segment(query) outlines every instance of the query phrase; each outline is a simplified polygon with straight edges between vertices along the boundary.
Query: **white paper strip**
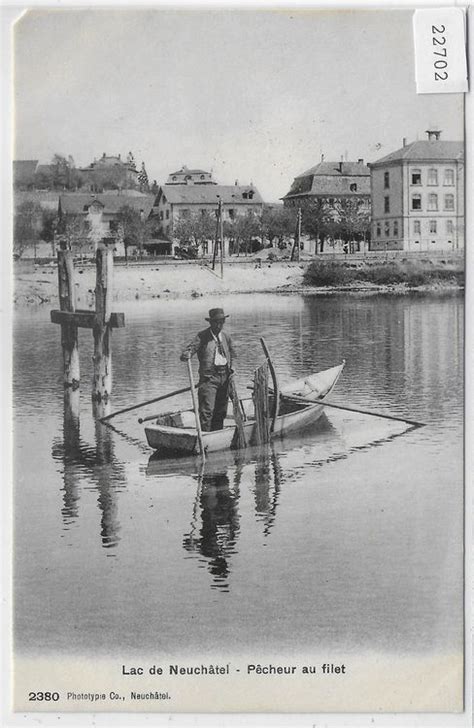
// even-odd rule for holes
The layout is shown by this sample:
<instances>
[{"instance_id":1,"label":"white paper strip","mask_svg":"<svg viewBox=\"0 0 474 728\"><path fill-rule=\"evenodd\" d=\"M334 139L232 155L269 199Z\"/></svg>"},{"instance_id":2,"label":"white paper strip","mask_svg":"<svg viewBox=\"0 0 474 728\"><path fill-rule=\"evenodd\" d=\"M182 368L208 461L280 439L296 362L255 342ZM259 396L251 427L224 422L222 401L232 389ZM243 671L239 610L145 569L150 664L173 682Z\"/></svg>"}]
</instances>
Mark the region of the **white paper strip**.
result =
<instances>
[{"instance_id":1,"label":"white paper strip","mask_svg":"<svg viewBox=\"0 0 474 728\"><path fill-rule=\"evenodd\" d=\"M468 88L465 39L465 11L461 8L451 7L449 8L436 8L416 10L413 18L415 53L416 83L417 93L445 93L466 92Z\"/></svg>"}]
</instances>

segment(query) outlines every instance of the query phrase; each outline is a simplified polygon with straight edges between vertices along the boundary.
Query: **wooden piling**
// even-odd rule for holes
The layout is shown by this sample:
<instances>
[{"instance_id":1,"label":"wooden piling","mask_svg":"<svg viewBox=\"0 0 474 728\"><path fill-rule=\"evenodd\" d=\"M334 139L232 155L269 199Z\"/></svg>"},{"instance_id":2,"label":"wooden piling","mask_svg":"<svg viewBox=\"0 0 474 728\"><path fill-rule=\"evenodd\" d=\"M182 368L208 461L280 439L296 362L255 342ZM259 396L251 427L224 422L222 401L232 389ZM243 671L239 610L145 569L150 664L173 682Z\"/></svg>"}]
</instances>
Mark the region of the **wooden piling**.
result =
<instances>
[{"instance_id":1,"label":"wooden piling","mask_svg":"<svg viewBox=\"0 0 474 728\"><path fill-rule=\"evenodd\" d=\"M101 245L97 248L96 256L95 314L93 328L94 347L93 362L93 378L92 399L96 402L107 402L111 394L112 380L111 339L111 326L113 279L113 253L111 248L106 245Z\"/></svg>"},{"instance_id":2,"label":"wooden piling","mask_svg":"<svg viewBox=\"0 0 474 728\"><path fill-rule=\"evenodd\" d=\"M77 325L72 318L61 323L61 340L63 356L64 387L70 389L75 390L79 388L80 380L80 370ZM73 255L71 250L58 250L58 278L59 302L61 311L74 312L76 305Z\"/></svg>"}]
</instances>

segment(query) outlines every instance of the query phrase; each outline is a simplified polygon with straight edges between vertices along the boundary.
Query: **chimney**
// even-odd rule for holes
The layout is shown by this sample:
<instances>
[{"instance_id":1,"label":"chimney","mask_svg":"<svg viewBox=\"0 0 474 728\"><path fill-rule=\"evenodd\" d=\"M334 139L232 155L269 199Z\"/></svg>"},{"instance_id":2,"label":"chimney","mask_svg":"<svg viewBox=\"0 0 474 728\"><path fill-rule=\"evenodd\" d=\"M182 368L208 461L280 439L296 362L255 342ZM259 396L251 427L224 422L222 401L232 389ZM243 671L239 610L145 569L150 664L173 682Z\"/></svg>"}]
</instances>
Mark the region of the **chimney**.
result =
<instances>
[{"instance_id":1,"label":"chimney","mask_svg":"<svg viewBox=\"0 0 474 728\"><path fill-rule=\"evenodd\" d=\"M344 158L343 160L343 155L341 155L339 165L339 171L342 173Z\"/></svg>"},{"instance_id":2,"label":"chimney","mask_svg":"<svg viewBox=\"0 0 474 728\"><path fill-rule=\"evenodd\" d=\"M238 179L235 179L235 186L238 186Z\"/></svg>"},{"instance_id":3,"label":"chimney","mask_svg":"<svg viewBox=\"0 0 474 728\"><path fill-rule=\"evenodd\" d=\"M407 144L407 138L405 137L403 137L402 141L402 145L404 148Z\"/></svg>"},{"instance_id":4,"label":"chimney","mask_svg":"<svg viewBox=\"0 0 474 728\"><path fill-rule=\"evenodd\" d=\"M426 130L426 133L428 137L428 140L432 141L441 139L440 138L441 132L441 130Z\"/></svg>"},{"instance_id":5,"label":"chimney","mask_svg":"<svg viewBox=\"0 0 474 728\"><path fill-rule=\"evenodd\" d=\"M364 159L363 158L359 158L358 160L358 164L362 164L364 163Z\"/></svg>"},{"instance_id":6,"label":"chimney","mask_svg":"<svg viewBox=\"0 0 474 728\"><path fill-rule=\"evenodd\" d=\"M321 156L321 163L324 162L324 153L322 153Z\"/></svg>"},{"instance_id":7,"label":"chimney","mask_svg":"<svg viewBox=\"0 0 474 728\"><path fill-rule=\"evenodd\" d=\"M121 160L121 155L119 152L118 157L118 159Z\"/></svg>"}]
</instances>

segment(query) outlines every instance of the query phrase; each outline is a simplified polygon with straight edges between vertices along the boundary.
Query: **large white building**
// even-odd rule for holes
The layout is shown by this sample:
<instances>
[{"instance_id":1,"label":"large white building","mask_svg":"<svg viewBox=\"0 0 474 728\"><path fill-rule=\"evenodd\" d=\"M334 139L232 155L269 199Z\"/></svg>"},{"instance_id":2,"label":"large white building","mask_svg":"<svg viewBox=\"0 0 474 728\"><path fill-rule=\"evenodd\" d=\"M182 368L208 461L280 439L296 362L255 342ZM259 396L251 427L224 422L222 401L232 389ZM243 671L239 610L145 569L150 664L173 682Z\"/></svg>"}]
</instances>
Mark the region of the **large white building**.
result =
<instances>
[{"instance_id":1,"label":"large white building","mask_svg":"<svg viewBox=\"0 0 474 728\"><path fill-rule=\"evenodd\" d=\"M369 165L371 173L371 195L372 213L371 250L439 251L452 251L464 248L464 146L462 142L441 140L441 131L427 131L427 139L404 144L401 148Z\"/></svg>"}]
</instances>

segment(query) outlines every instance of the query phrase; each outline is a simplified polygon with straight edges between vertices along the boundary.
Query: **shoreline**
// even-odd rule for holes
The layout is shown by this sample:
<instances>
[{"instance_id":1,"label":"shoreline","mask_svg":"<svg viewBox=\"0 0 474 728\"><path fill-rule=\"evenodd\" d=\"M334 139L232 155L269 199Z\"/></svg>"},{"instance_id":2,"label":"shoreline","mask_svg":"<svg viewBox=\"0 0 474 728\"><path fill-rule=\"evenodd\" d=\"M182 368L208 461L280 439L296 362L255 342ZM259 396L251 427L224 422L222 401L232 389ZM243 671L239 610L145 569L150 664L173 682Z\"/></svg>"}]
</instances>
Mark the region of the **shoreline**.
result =
<instances>
[{"instance_id":1,"label":"shoreline","mask_svg":"<svg viewBox=\"0 0 474 728\"><path fill-rule=\"evenodd\" d=\"M365 281L358 281L337 285L315 286L304 282L304 274L308 263L281 262L259 265L226 266L223 280L208 268L198 264L184 266L178 263L161 263L146 265L116 266L114 270L114 286L113 301L117 303L131 301L161 299L165 300L184 299L192 300L199 297L238 294L246 295L258 293L309 295L313 296L350 294L357 295L371 295L380 294L405 295L413 293L450 293L464 291L464 287L449 279L411 287L406 283L376 284ZM18 267L14 269L13 282L13 302L15 308L39 307L45 304L58 308L57 273L56 263L46 266L36 265L23 270ZM89 309L94 308L95 266L75 264L76 308Z\"/></svg>"}]
</instances>

